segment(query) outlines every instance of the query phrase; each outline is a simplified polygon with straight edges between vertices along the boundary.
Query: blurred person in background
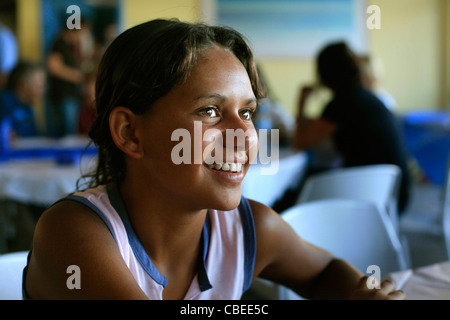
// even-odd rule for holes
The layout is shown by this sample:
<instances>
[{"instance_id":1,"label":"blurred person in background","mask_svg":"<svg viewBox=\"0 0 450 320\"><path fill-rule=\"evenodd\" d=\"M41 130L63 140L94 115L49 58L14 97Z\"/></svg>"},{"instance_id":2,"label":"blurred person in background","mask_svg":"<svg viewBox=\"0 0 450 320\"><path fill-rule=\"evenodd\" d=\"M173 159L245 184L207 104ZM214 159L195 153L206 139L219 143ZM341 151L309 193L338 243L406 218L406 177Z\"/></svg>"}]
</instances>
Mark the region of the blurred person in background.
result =
<instances>
[{"instance_id":1,"label":"blurred person in background","mask_svg":"<svg viewBox=\"0 0 450 320\"><path fill-rule=\"evenodd\" d=\"M49 99L47 109L47 128L49 135L58 137L77 133L78 127L78 119L80 111L82 88L84 77L81 67L81 60L80 49L83 33L87 28L82 22L81 29L69 29L64 26L60 34L54 42L47 58L47 66L49 77Z\"/></svg>"},{"instance_id":2,"label":"blurred person in background","mask_svg":"<svg viewBox=\"0 0 450 320\"><path fill-rule=\"evenodd\" d=\"M368 55L364 55L358 58L360 65L362 82L365 87L373 92L383 103L390 111L394 112L397 104L394 98L386 89L382 87L381 83L384 75L384 69L381 60L378 58L373 58Z\"/></svg>"},{"instance_id":3,"label":"blurred person in background","mask_svg":"<svg viewBox=\"0 0 450 320\"><path fill-rule=\"evenodd\" d=\"M341 156L344 167L378 164L393 164L399 166L402 172L402 177L398 207L401 214L404 210L409 199L410 178L407 163L407 156L395 117L375 95L363 85L360 68L356 55L352 51L345 42L337 42L325 46L320 52L317 58L317 69L320 83L330 89L333 94L331 101L327 104L321 116L317 119L309 119L304 116L304 104L315 88L306 86L301 89L295 139L295 146L300 149L310 149L325 142L330 139Z\"/></svg>"},{"instance_id":4,"label":"blurred person in background","mask_svg":"<svg viewBox=\"0 0 450 320\"><path fill-rule=\"evenodd\" d=\"M0 21L0 88L3 88L6 84L7 78L9 74L12 70L16 64L18 60L18 47L16 37L13 32Z\"/></svg>"},{"instance_id":5,"label":"blurred person in background","mask_svg":"<svg viewBox=\"0 0 450 320\"><path fill-rule=\"evenodd\" d=\"M26 137L30 137L38 135L38 131L35 119L34 104L42 98L45 91L45 71L40 65L29 62L19 62L9 76L6 88L0 92L0 118L3 122L7 118L10 122L12 136Z\"/></svg>"},{"instance_id":6,"label":"blurred person in background","mask_svg":"<svg viewBox=\"0 0 450 320\"><path fill-rule=\"evenodd\" d=\"M81 135L87 135L91 127L95 117L96 112L95 109L95 84L97 72L96 68L86 75L86 79L84 84L83 91L82 107L80 112L79 121L79 126L78 130Z\"/></svg>"}]
</instances>

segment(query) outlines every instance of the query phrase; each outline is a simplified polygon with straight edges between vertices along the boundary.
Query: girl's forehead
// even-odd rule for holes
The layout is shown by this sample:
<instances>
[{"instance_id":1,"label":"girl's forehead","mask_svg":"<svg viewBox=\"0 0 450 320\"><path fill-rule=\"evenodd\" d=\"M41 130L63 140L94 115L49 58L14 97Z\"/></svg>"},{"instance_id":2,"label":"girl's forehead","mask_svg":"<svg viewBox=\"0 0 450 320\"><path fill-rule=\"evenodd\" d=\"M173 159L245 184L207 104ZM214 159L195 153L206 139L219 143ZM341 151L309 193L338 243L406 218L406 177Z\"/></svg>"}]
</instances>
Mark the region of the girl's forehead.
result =
<instances>
[{"instance_id":1,"label":"girl's forehead","mask_svg":"<svg viewBox=\"0 0 450 320\"><path fill-rule=\"evenodd\" d=\"M211 48L204 52L198 59L196 64L192 69L186 81L172 89L160 102L167 112L169 104L174 110L181 108L185 109L189 105L196 106L207 102L209 103L221 101L238 101L255 99L249 77L245 68L239 60L230 51L220 48Z\"/></svg>"},{"instance_id":2,"label":"girl's forehead","mask_svg":"<svg viewBox=\"0 0 450 320\"><path fill-rule=\"evenodd\" d=\"M203 86L209 86L220 85L230 81L233 78L242 78L249 81L248 75L246 70L242 64L233 53L225 49L218 47L215 47L208 49L200 55L196 63L192 69L185 84L197 86L201 84Z\"/></svg>"},{"instance_id":3,"label":"girl's forehead","mask_svg":"<svg viewBox=\"0 0 450 320\"><path fill-rule=\"evenodd\" d=\"M242 63L239 60L230 50L219 46L214 46L203 50L198 56L197 62L193 67L201 67L207 65L225 65L230 63L239 65L243 67Z\"/></svg>"}]
</instances>

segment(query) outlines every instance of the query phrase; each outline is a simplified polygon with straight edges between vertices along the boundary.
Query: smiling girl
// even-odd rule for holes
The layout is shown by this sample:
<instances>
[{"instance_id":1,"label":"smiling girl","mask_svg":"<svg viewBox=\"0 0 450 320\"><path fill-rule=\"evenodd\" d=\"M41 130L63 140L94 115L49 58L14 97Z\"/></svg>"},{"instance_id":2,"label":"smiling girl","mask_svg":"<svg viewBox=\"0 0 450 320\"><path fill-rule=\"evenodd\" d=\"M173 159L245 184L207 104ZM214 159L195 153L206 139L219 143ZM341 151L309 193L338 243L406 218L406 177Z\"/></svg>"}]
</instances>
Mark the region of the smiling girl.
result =
<instances>
[{"instance_id":1,"label":"smiling girl","mask_svg":"<svg viewBox=\"0 0 450 320\"><path fill-rule=\"evenodd\" d=\"M404 298L404 293L395 290L392 282L383 282L380 290L368 290L365 277L349 264L304 241L270 208L241 196L241 183L253 159L257 138L252 121L252 115L263 95L251 51L239 33L227 28L163 20L155 20L134 27L121 34L110 46L102 59L96 84L96 105L98 116L90 132L90 137L98 147L98 165L89 189L78 192L56 203L45 212L36 227L32 251L25 271L24 292L26 297L37 299L240 299L255 277L260 277L282 283L307 298ZM182 128L194 135L194 123L202 123L202 134L209 129L224 137L227 129L247 131L245 146L235 146L224 139L223 150L234 151L234 159L213 163L175 164L170 157L177 142L171 139L173 131ZM67 269L72 264L81 269L81 289L69 290L66 285ZM203 140L201 154L218 136Z\"/></svg>"}]
</instances>

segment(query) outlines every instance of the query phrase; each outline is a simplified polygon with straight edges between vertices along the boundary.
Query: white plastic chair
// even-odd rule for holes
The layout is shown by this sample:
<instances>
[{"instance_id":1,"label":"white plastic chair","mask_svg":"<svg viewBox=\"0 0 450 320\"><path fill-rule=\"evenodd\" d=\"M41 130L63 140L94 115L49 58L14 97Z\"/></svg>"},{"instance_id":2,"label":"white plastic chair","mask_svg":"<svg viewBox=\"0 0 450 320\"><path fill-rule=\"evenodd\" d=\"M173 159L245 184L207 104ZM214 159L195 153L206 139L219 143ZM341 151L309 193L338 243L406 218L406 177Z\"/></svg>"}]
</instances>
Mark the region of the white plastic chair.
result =
<instances>
[{"instance_id":1,"label":"white plastic chair","mask_svg":"<svg viewBox=\"0 0 450 320\"><path fill-rule=\"evenodd\" d=\"M444 238L447 256L447 260L450 260L450 154L449 154L446 173L446 177L444 183L442 191L443 195L442 210L441 216L443 237Z\"/></svg>"},{"instance_id":2,"label":"white plastic chair","mask_svg":"<svg viewBox=\"0 0 450 320\"><path fill-rule=\"evenodd\" d=\"M307 180L301 192L297 203L304 203L312 201L324 199L343 198L366 200L370 201L377 205L381 211L386 210L392 220L394 226L398 233L398 212L397 203L399 194L401 179L401 171L398 166L390 164L378 164L374 165L360 166L335 169L312 176Z\"/></svg>"},{"instance_id":3,"label":"white plastic chair","mask_svg":"<svg viewBox=\"0 0 450 320\"><path fill-rule=\"evenodd\" d=\"M411 248L412 256L416 254L412 252L422 249L423 245L427 246L434 245L433 250L427 251L425 255L420 252L419 262L415 262L415 264L421 265L439 262L445 259L450 261L450 155L449 153L446 173L442 185L438 185L429 183L425 184L420 183L414 186L412 197L408 212L402 216L399 222L399 229L401 234L411 242Z\"/></svg>"},{"instance_id":4,"label":"white plastic chair","mask_svg":"<svg viewBox=\"0 0 450 320\"><path fill-rule=\"evenodd\" d=\"M372 203L364 200L346 199L326 199L297 205L282 213L283 219L292 226L295 231L304 239L318 246L351 263L363 273L367 275L369 266L378 265L382 276L392 272L409 268L409 263L398 237L397 233L385 211L381 211ZM292 291L280 286L279 299L296 299L301 298Z\"/></svg>"},{"instance_id":5,"label":"white plastic chair","mask_svg":"<svg viewBox=\"0 0 450 320\"><path fill-rule=\"evenodd\" d=\"M24 267L26 266L27 260L28 251L21 251L19 252L9 253L0 255L0 300L22 300L22 275Z\"/></svg>"}]
</instances>

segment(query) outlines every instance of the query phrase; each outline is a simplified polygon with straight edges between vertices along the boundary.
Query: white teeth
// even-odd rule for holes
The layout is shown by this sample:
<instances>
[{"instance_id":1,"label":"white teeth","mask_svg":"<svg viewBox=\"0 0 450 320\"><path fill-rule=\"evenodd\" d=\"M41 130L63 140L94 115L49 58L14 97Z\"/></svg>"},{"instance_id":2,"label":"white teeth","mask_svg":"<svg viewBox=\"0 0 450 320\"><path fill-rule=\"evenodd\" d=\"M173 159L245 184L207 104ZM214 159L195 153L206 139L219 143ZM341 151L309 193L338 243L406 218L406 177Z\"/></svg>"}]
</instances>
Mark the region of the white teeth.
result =
<instances>
[{"instance_id":1,"label":"white teeth","mask_svg":"<svg viewBox=\"0 0 450 320\"><path fill-rule=\"evenodd\" d=\"M217 163L213 164L209 164L208 167L211 169L221 170L223 171L240 172L242 169L242 164L240 163L225 163L223 164Z\"/></svg>"}]
</instances>

